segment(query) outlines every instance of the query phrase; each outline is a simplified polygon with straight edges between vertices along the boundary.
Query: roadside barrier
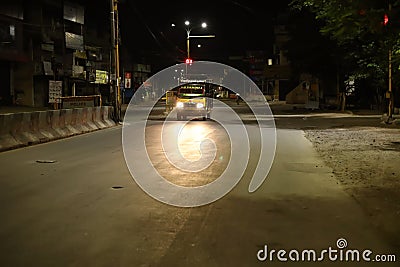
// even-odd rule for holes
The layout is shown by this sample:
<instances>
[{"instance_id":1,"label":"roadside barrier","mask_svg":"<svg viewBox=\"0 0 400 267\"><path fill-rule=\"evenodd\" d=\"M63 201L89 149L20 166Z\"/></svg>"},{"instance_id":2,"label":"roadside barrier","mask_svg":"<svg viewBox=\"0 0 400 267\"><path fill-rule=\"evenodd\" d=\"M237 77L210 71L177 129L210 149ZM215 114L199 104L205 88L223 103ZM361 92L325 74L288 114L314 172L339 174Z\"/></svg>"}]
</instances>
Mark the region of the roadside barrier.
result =
<instances>
[{"instance_id":1,"label":"roadside barrier","mask_svg":"<svg viewBox=\"0 0 400 267\"><path fill-rule=\"evenodd\" d=\"M107 128L117 125L112 119L113 107L109 106L102 106L100 107L92 107L43 111L0 114L0 151L3 151L45 142Z\"/></svg>"}]
</instances>

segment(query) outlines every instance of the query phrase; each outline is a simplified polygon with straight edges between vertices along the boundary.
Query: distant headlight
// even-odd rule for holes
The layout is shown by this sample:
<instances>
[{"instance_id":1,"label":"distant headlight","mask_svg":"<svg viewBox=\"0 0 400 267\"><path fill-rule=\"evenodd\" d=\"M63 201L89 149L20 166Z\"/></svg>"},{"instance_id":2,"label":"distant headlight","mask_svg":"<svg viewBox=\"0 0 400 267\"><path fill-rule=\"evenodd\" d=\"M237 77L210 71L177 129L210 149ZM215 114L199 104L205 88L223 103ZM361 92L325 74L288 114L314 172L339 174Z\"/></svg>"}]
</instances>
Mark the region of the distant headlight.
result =
<instances>
[{"instance_id":1,"label":"distant headlight","mask_svg":"<svg viewBox=\"0 0 400 267\"><path fill-rule=\"evenodd\" d=\"M196 107L199 109L203 108L204 106L204 104L202 103L197 103Z\"/></svg>"},{"instance_id":2,"label":"distant headlight","mask_svg":"<svg viewBox=\"0 0 400 267\"><path fill-rule=\"evenodd\" d=\"M176 105L177 108L183 108L184 106L183 102L177 102Z\"/></svg>"}]
</instances>

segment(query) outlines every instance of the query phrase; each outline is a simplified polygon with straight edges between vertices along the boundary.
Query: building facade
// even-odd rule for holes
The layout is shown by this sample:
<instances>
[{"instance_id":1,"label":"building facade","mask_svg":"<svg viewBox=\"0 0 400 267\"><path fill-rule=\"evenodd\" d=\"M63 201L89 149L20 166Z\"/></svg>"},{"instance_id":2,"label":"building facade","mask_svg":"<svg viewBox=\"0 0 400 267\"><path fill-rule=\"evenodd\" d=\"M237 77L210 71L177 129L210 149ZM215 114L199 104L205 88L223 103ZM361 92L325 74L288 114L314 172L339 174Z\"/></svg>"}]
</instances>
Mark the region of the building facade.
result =
<instances>
[{"instance_id":1,"label":"building facade","mask_svg":"<svg viewBox=\"0 0 400 267\"><path fill-rule=\"evenodd\" d=\"M270 56L266 65L265 74L265 81L267 84L266 96L267 94L271 100L285 100L286 95L292 90L290 79L291 79L291 68L290 63L286 56L285 46L290 37L285 25L283 24L278 24L274 26L274 37L273 52L271 56Z\"/></svg>"},{"instance_id":2,"label":"building facade","mask_svg":"<svg viewBox=\"0 0 400 267\"><path fill-rule=\"evenodd\" d=\"M108 1L84 1L42 0L27 1L23 0L16 0L3 4L0 10L0 76L0 100L3 105L19 105L35 107L44 107L52 105L50 81L58 81L62 86L60 96L82 95L95 95L102 94L104 104L110 101L109 73L110 69L110 15Z\"/></svg>"}]
</instances>

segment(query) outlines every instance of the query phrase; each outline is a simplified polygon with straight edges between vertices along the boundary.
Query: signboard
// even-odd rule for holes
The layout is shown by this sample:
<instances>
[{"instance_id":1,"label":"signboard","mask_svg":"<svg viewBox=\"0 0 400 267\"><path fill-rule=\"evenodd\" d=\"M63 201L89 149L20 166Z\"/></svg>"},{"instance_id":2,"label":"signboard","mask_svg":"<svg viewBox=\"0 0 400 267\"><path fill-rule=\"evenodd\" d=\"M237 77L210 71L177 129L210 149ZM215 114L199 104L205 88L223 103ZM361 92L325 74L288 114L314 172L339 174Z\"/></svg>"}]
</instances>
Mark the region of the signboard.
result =
<instances>
[{"instance_id":1,"label":"signboard","mask_svg":"<svg viewBox=\"0 0 400 267\"><path fill-rule=\"evenodd\" d=\"M79 78L85 78L84 71L84 67L82 66L77 65L73 65L72 68L72 77Z\"/></svg>"},{"instance_id":2,"label":"signboard","mask_svg":"<svg viewBox=\"0 0 400 267\"><path fill-rule=\"evenodd\" d=\"M74 97L63 97L62 100L62 108L72 109L73 108L79 108L90 107L94 107L95 105L96 96L76 96Z\"/></svg>"},{"instance_id":3,"label":"signboard","mask_svg":"<svg viewBox=\"0 0 400 267\"><path fill-rule=\"evenodd\" d=\"M87 56L86 51L76 51L72 54L76 57L74 58L87 59Z\"/></svg>"},{"instance_id":4,"label":"signboard","mask_svg":"<svg viewBox=\"0 0 400 267\"><path fill-rule=\"evenodd\" d=\"M64 1L64 13L63 15L64 19L84 25L84 7L80 5L66 1L65 3Z\"/></svg>"},{"instance_id":5,"label":"signboard","mask_svg":"<svg viewBox=\"0 0 400 267\"><path fill-rule=\"evenodd\" d=\"M95 75L95 83L98 84L107 84L108 82L108 72L103 70L96 70Z\"/></svg>"},{"instance_id":6,"label":"signboard","mask_svg":"<svg viewBox=\"0 0 400 267\"><path fill-rule=\"evenodd\" d=\"M49 103L59 103L61 102L60 99L62 96L62 81L56 81L50 80L49 83Z\"/></svg>"},{"instance_id":7,"label":"signboard","mask_svg":"<svg viewBox=\"0 0 400 267\"><path fill-rule=\"evenodd\" d=\"M47 61L43 61L44 74L47 75L52 75L54 74L52 69L52 65L51 62Z\"/></svg>"},{"instance_id":8,"label":"signboard","mask_svg":"<svg viewBox=\"0 0 400 267\"><path fill-rule=\"evenodd\" d=\"M82 35L78 35L73 33L65 32L65 36L66 48L74 49L79 50L84 50L84 46L83 37Z\"/></svg>"},{"instance_id":9,"label":"signboard","mask_svg":"<svg viewBox=\"0 0 400 267\"><path fill-rule=\"evenodd\" d=\"M125 77L124 86L126 89L130 89L131 87L131 72L125 72Z\"/></svg>"}]
</instances>

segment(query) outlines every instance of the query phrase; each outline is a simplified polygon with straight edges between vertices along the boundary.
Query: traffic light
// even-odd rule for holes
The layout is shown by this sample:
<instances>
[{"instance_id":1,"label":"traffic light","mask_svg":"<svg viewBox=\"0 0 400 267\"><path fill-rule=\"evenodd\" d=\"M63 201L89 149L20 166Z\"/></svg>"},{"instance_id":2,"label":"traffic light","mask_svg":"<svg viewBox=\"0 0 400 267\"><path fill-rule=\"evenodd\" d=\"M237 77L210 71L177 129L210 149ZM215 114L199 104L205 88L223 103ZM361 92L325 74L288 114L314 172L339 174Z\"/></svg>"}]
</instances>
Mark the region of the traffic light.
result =
<instances>
[{"instance_id":1,"label":"traffic light","mask_svg":"<svg viewBox=\"0 0 400 267\"><path fill-rule=\"evenodd\" d=\"M392 30L399 31L400 29L400 6L391 6L383 15L383 19L382 24L384 27L389 28Z\"/></svg>"},{"instance_id":2,"label":"traffic light","mask_svg":"<svg viewBox=\"0 0 400 267\"><path fill-rule=\"evenodd\" d=\"M385 25L386 27L389 22L389 19L388 14L384 14L384 18L383 23L384 27Z\"/></svg>"},{"instance_id":3,"label":"traffic light","mask_svg":"<svg viewBox=\"0 0 400 267\"><path fill-rule=\"evenodd\" d=\"M186 64L192 64L193 60L191 58L187 58L185 61Z\"/></svg>"}]
</instances>

